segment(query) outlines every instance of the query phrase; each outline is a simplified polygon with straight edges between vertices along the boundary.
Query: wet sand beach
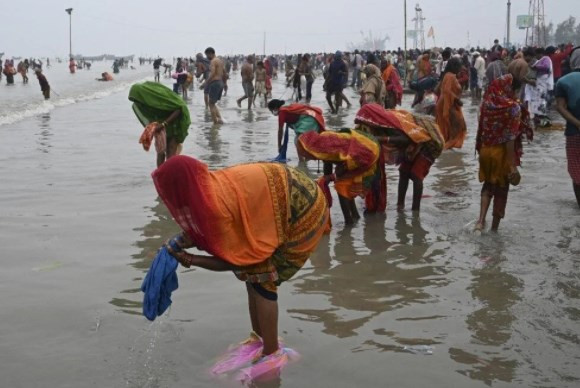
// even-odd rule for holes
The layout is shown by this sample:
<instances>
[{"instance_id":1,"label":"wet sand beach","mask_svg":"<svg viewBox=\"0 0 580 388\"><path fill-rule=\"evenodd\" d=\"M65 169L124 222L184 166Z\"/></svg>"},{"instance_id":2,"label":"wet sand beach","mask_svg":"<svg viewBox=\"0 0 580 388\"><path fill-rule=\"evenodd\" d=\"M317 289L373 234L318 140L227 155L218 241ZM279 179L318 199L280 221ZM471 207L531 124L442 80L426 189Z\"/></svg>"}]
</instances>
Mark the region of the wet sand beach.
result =
<instances>
[{"instance_id":1,"label":"wet sand beach","mask_svg":"<svg viewBox=\"0 0 580 388\"><path fill-rule=\"evenodd\" d=\"M534 142L524 146L521 184L510 191L506 217L497 233L471 234L479 209L480 189L474 145L478 108L466 96L464 108L469 134L463 150L445 152L430 171L419 216L410 211L410 191L405 213L395 212L398 170L388 167L388 207L386 215L364 216L354 227L345 227L337 200L332 210L333 228L301 271L280 289L280 333L287 345L301 353L301 359L285 368L280 378L257 387L577 387L580 383L580 218L566 166L563 131L537 131ZM231 274L179 268L179 284L169 313L151 324L141 314L141 282L159 246L179 230L157 196L150 175L155 166L155 152L144 152L137 141L142 130L127 99L128 84L153 72L143 66L104 93L82 100L76 90L67 91L75 101L12 119L0 118L0 265L0 387L237 387L235 380L213 378L208 370L228 346L247 338L250 328L244 285ZM216 168L275 157L277 121L263 105L250 112L237 108L235 100L243 94L239 72L229 80L230 90L218 105L227 124L214 127L199 90L190 93L191 128L182 151ZM319 76L314 83L312 104L323 108L329 128L352 126L357 104L352 88L346 91L354 107L330 116ZM29 90L1 85L0 102L9 101L13 89L25 100L41 98L36 79L31 77ZM281 79L274 81L274 97L290 98ZM317 163L308 162L309 175L317 177ZM290 165L297 165L296 150L290 146ZM406 95L403 108L409 108L411 96ZM97 86L87 81L79 89Z\"/></svg>"}]
</instances>

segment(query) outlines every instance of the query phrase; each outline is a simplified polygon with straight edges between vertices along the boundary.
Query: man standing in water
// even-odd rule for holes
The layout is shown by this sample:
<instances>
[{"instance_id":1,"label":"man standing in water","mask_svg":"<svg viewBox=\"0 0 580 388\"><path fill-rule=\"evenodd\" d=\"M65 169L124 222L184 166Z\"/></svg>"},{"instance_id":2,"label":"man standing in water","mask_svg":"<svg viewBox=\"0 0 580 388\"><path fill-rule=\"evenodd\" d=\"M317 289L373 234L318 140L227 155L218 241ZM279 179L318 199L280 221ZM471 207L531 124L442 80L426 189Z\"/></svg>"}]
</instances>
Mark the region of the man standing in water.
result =
<instances>
[{"instance_id":1,"label":"man standing in water","mask_svg":"<svg viewBox=\"0 0 580 388\"><path fill-rule=\"evenodd\" d=\"M241 69L242 85L244 92L244 96L237 100L237 104L241 109L241 103L244 99L248 98L248 110L250 110L253 102L254 87L253 84L254 75L253 68L253 56L248 56L246 61L243 65Z\"/></svg>"},{"instance_id":2,"label":"man standing in water","mask_svg":"<svg viewBox=\"0 0 580 388\"><path fill-rule=\"evenodd\" d=\"M40 68L36 68L35 71L38 80L41 88L41 90L45 99L46 100L50 99L50 86L46 78L42 73L42 72Z\"/></svg>"},{"instance_id":3,"label":"man standing in water","mask_svg":"<svg viewBox=\"0 0 580 388\"><path fill-rule=\"evenodd\" d=\"M161 58L157 58L153 63L154 75L155 82L160 82L160 68L162 63L162 59Z\"/></svg>"},{"instance_id":4,"label":"man standing in water","mask_svg":"<svg viewBox=\"0 0 580 388\"><path fill-rule=\"evenodd\" d=\"M215 55L215 51L212 47L208 47L205 52L207 58L210 62L210 73L208 79L208 83L207 87L209 100L209 106L214 124L224 124L216 104L221 98L224 85L223 80L225 72L225 68L222 60Z\"/></svg>"},{"instance_id":5,"label":"man standing in water","mask_svg":"<svg viewBox=\"0 0 580 388\"><path fill-rule=\"evenodd\" d=\"M565 132L566 140L566 151L568 163L568 171L573 181L573 187L578 204L580 207L580 47L576 47L572 52L570 59L570 66L572 72L559 79L555 88L555 94L558 112L565 118L567 123Z\"/></svg>"}]
</instances>

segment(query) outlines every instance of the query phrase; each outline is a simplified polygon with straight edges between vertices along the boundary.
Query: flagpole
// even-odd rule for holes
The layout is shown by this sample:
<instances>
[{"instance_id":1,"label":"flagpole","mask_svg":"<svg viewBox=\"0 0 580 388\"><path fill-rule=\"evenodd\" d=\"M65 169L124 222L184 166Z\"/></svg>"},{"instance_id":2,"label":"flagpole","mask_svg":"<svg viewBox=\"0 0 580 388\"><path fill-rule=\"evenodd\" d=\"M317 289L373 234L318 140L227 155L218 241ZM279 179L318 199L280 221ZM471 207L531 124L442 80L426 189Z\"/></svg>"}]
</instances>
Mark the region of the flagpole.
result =
<instances>
[{"instance_id":1,"label":"flagpole","mask_svg":"<svg viewBox=\"0 0 580 388\"><path fill-rule=\"evenodd\" d=\"M404 87L408 86L407 85L407 70L408 72L407 65L407 2L408 1L404 0L404 67L405 71L404 82Z\"/></svg>"}]
</instances>

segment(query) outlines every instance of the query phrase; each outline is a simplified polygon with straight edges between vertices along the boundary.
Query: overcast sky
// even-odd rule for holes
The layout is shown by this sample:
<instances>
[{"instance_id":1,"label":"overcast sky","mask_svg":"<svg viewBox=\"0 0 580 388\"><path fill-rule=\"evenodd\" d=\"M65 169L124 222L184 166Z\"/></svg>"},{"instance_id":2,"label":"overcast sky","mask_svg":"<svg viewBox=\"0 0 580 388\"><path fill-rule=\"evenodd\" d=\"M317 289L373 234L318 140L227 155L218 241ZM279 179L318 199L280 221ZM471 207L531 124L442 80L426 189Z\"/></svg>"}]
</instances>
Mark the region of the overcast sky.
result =
<instances>
[{"instance_id":1,"label":"overcast sky","mask_svg":"<svg viewBox=\"0 0 580 388\"><path fill-rule=\"evenodd\" d=\"M390 36L389 48L403 47L403 0L292 0L288 1L238 0L182 0L174 1L134 0L34 0L21 1L0 0L2 19L0 26L0 52L5 52L6 56L64 56L68 54L69 32L69 17L64 10L70 7L74 8L72 19L73 53L87 55L107 53L118 55L142 55L153 56L192 55L210 45L220 54L262 52L263 34L266 30L266 52L271 53L288 53L344 50L350 42L360 42L362 30L366 35L370 29L375 36ZM506 29L506 0L421 0L425 32L432 26L435 32L435 43L439 46L460 47L469 44L489 47L495 37L503 41ZM546 21L560 22L571 15L580 19L580 0L544 0ZM515 28L516 15L527 14L529 0L512 0L512 42L523 42L526 32ZM408 0L408 29L412 29L416 1ZM429 38L426 46L433 46L433 40Z\"/></svg>"}]
</instances>

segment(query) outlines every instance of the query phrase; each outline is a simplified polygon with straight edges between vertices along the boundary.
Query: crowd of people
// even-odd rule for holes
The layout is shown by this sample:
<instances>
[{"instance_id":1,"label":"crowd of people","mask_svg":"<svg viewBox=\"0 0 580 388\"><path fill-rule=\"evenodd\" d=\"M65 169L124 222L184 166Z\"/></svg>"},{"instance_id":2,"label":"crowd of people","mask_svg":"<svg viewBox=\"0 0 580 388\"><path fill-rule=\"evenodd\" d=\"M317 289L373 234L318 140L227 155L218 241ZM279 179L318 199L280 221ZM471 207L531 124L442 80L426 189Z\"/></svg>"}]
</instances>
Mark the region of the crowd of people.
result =
<instances>
[{"instance_id":1,"label":"crowd of people","mask_svg":"<svg viewBox=\"0 0 580 388\"><path fill-rule=\"evenodd\" d=\"M346 224L353 224L361 217L354 199L364 198L365 213L385 212L387 200L385 164L399 165L397 210L404 211L409 183L413 184L412 211L420 211L424 180L438 157L447 150L462 148L468 130L462 111L463 99L468 90L480 108L475 147L479 155L479 180L482 184L480 214L474 228L477 233L487 229L486 216L492 206L491 230L496 232L505 213L510 186L519 185L521 178L519 170L524 140L533 140L534 129L549 125L548 109L555 99L557 110L566 121L565 135L568 166L577 202L580 207L580 48L571 45L544 48L504 49L497 43L489 50L444 49L421 52L383 51L287 56L256 56L220 58L211 46L193 59L178 59L175 63L175 86L173 91L153 81L134 85L129 95L135 113L145 128L141 141L147 149L155 139L159 168L152 174L156 190L183 231L164 245L172 257L186 267L196 266L216 271L231 271L246 284L253 335L249 340L262 344L260 356L281 355L277 327L278 316L277 287L296 273L331 226L329 210L333 203L329 185L333 183ZM240 65L244 95L237 100L238 108L247 98L247 108L252 109L258 96L277 119L278 162L245 164L214 171L193 157L178 155L190 124L186 92L195 77L199 79L214 123L222 123L217 103L226 89L230 70L236 71ZM314 80L321 75L331 116L344 104L352 105L343 91L350 86L358 93L360 107L351 126L335 131L327 127L323 109L310 105ZM323 173L315 182L299 170L285 165L289 129L295 132L295 144L300 163L315 159L323 162ZM271 98L272 82L281 71L286 74L286 86L294 89L291 103ZM415 94L412 111L400 109L405 83ZM190 254L184 250L192 246L210 255ZM162 61L156 60L153 64L157 82Z\"/></svg>"}]
</instances>

